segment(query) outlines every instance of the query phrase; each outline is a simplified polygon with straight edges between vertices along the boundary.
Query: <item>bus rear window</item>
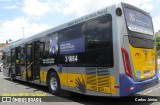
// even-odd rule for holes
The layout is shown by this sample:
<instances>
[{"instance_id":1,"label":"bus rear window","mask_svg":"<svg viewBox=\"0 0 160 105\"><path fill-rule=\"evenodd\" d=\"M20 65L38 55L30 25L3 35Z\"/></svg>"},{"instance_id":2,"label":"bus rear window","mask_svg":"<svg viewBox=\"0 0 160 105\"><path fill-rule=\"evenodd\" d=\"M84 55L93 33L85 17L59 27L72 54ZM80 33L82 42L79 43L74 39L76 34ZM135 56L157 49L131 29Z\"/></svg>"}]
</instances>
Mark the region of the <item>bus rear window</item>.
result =
<instances>
[{"instance_id":1,"label":"bus rear window","mask_svg":"<svg viewBox=\"0 0 160 105\"><path fill-rule=\"evenodd\" d=\"M125 7L124 10L126 20L127 24L129 30L132 31L146 34L151 35L153 35L153 30L152 21L150 17L141 12L128 8Z\"/></svg>"}]
</instances>

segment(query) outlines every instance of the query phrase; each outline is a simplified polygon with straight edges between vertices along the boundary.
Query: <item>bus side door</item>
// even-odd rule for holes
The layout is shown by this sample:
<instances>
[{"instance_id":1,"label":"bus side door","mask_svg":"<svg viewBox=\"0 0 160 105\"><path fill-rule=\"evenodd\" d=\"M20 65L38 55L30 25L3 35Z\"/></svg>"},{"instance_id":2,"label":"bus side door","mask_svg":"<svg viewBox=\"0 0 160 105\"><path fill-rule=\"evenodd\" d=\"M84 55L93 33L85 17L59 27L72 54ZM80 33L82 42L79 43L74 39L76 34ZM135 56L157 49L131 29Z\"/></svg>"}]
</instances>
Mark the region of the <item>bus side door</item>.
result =
<instances>
[{"instance_id":1,"label":"bus side door","mask_svg":"<svg viewBox=\"0 0 160 105\"><path fill-rule=\"evenodd\" d=\"M15 67L16 73L16 77L19 76L21 76L21 60L22 62L21 58L22 58L21 50L24 50L24 48L20 47L16 47L15 50ZM19 78L20 80L20 77Z\"/></svg>"},{"instance_id":2,"label":"bus side door","mask_svg":"<svg viewBox=\"0 0 160 105\"><path fill-rule=\"evenodd\" d=\"M10 71L11 69L10 73L11 71L11 76L12 78L15 77L16 73L15 68L15 49L11 49L11 64Z\"/></svg>"},{"instance_id":3,"label":"bus side door","mask_svg":"<svg viewBox=\"0 0 160 105\"><path fill-rule=\"evenodd\" d=\"M44 42L33 42L33 50L34 48L33 52L34 50L33 56L33 60L34 58L33 63L33 74L34 80L39 80L40 78L40 71L41 63L44 51L45 46Z\"/></svg>"},{"instance_id":4,"label":"bus side door","mask_svg":"<svg viewBox=\"0 0 160 105\"><path fill-rule=\"evenodd\" d=\"M33 53L32 44L26 44L26 80L28 81L32 81L33 79Z\"/></svg>"}]
</instances>

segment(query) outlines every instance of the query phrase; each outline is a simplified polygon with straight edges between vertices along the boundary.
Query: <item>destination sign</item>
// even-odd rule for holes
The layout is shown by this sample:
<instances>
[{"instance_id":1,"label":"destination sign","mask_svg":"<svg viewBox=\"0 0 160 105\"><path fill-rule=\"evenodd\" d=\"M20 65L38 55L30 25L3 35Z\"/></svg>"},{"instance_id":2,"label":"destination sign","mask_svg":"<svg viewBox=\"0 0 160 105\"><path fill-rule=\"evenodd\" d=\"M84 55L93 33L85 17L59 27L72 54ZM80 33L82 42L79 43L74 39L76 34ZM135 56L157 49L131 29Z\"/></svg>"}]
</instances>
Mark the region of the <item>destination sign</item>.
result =
<instances>
[{"instance_id":1,"label":"destination sign","mask_svg":"<svg viewBox=\"0 0 160 105\"><path fill-rule=\"evenodd\" d=\"M103 15L107 13L107 8L104 9L99 11L88 15L73 21L68 23L68 26L70 26L80 23L84 21L86 21L93 18Z\"/></svg>"}]
</instances>

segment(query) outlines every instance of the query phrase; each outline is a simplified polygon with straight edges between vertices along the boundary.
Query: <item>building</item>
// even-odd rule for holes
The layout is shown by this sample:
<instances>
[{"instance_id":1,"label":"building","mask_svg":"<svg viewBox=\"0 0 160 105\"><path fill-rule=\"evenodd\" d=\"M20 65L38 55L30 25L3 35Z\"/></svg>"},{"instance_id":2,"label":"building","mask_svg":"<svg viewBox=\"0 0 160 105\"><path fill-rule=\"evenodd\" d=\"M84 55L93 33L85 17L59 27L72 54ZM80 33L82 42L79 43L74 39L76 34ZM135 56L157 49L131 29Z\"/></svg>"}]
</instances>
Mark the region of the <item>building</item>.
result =
<instances>
[{"instance_id":1,"label":"building","mask_svg":"<svg viewBox=\"0 0 160 105\"><path fill-rule=\"evenodd\" d=\"M155 33L156 37L160 37L160 29L159 31Z\"/></svg>"}]
</instances>

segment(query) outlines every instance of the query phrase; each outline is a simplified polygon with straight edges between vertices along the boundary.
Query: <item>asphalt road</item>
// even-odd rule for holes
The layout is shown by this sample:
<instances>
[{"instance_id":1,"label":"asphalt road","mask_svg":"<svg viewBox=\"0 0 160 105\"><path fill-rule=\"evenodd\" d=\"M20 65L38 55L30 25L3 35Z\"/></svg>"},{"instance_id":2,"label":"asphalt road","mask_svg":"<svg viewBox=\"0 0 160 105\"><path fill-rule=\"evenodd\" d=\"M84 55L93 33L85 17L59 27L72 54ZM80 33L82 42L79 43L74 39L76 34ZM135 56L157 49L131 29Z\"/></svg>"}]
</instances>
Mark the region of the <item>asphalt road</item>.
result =
<instances>
[{"instance_id":1,"label":"asphalt road","mask_svg":"<svg viewBox=\"0 0 160 105\"><path fill-rule=\"evenodd\" d=\"M53 96L53 98L58 101L56 102L52 102L34 103L23 103L24 104L33 105L67 105L65 104L72 105L83 105L81 104L90 105L103 105L101 104L110 105L114 105L112 104L119 105L124 105L128 104L133 105L160 105L160 102L137 102L139 103L135 102L116 102L117 99L115 98L110 98L104 97L101 101L95 102L95 99L102 98L100 97L96 97L86 96L70 92L62 90L58 96L54 96L55 95L50 94L47 87L34 84L20 81L16 80L14 81L10 81L9 78L4 77L2 72L0 72L0 96L9 95L7 94L13 95L22 93L23 94L27 93L35 95L33 94L36 94L49 96ZM143 96L141 95L150 96L156 96L156 97L160 96L160 84L159 84L155 86L146 90L140 92L136 94L133 95L135 96ZM21 105L23 104L22 103L0 103L0 105ZM107 102L107 100L113 100L113 102ZM88 99L91 101L86 101ZM93 103L92 101L93 98ZM62 103L61 101L62 99Z\"/></svg>"}]
</instances>

